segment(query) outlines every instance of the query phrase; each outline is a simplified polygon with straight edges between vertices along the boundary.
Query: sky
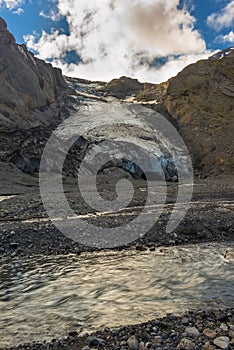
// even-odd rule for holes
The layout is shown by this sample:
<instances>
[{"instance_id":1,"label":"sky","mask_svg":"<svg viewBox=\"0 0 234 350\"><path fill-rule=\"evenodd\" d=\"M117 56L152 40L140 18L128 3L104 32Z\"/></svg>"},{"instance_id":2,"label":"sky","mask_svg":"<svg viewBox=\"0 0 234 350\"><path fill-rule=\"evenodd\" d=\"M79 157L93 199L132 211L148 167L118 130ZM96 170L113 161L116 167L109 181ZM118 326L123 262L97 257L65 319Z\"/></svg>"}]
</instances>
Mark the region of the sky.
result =
<instances>
[{"instance_id":1,"label":"sky","mask_svg":"<svg viewBox=\"0 0 234 350\"><path fill-rule=\"evenodd\" d=\"M158 83L166 80L175 75L189 64L207 58L217 51L234 45L234 0L0 0L0 16L6 20L9 29L13 34L19 44L23 43L38 57L52 63L55 66L60 67L65 75L93 80L107 81L126 75L144 82Z\"/></svg>"}]
</instances>

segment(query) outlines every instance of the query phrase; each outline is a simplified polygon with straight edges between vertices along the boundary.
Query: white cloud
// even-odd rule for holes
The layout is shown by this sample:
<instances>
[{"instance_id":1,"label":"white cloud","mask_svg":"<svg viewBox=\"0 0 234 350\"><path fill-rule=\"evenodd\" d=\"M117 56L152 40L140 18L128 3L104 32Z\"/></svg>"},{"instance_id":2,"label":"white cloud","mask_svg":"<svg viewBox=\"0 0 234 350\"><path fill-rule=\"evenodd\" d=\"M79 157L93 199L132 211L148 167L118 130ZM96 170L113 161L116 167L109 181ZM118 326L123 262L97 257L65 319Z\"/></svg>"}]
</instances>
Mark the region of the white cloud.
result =
<instances>
[{"instance_id":1,"label":"white cloud","mask_svg":"<svg viewBox=\"0 0 234 350\"><path fill-rule=\"evenodd\" d=\"M138 65L137 68L130 71L126 69L120 69L118 66L114 72L110 70L102 64L91 63L87 65L66 64L60 60L54 60L53 64L63 70L64 75L74 77L78 77L85 78L90 80L94 80L109 81L114 78L123 76L124 75L129 76L133 78L137 78L139 81L144 82L158 83L166 81L170 78L176 75L185 67L190 64L202 59L206 59L214 53L207 51L199 54L191 54L183 55L179 58L175 58L171 57L163 66L159 67L151 67L147 64L142 65Z\"/></svg>"},{"instance_id":2,"label":"white cloud","mask_svg":"<svg viewBox=\"0 0 234 350\"><path fill-rule=\"evenodd\" d=\"M60 13L54 9L52 9L48 12L50 13L46 13L43 11L42 11L38 14L42 17L50 19L53 21L58 21L61 17Z\"/></svg>"},{"instance_id":3,"label":"white cloud","mask_svg":"<svg viewBox=\"0 0 234 350\"><path fill-rule=\"evenodd\" d=\"M58 30L53 32L54 33L48 34L44 31L43 31L38 43L35 43L35 39L39 36L37 34L29 35L24 36L24 40L26 41L28 47L34 50L39 52L39 57L45 60L48 59L56 59L60 58L68 51L73 49L73 43L70 43L70 37L64 34L59 34Z\"/></svg>"},{"instance_id":4,"label":"white cloud","mask_svg":"<svg viewBox=\"0 0 234 350\"><path fill-rule=\"evenodd\" d=\"M232 26L234 22L234 0L231 0L220 12L214 13L207 17L207 24L211 27L218 31L224 29L222 28L227 28Z\"/></svg>"},{"instance_id":5,"label":"white cloud","mask_svg":"<svg viewBox=\"0 0 234 350\"><path fill-rule=\"evenodd\" d=\"M20 15L23 13L24 13L24 12L23 8L19 8L21 7L18 8L12 12L15 14Z\"/></svg>"},{"instance_id":6,"label":"white cloud","mask_svg":"<svg viewBox=\"0 0 234 350\"><path fill-rule=\"evenodd\" d=\"M10 10L13 10L20 6L24 3L24 0L0 0L0 7L5 7Z\"/></svg>"},{"instance_id":7,"label":"white cloud","mask_svg":"<svg viewBox=\"0 0 234 350\"><path fill-rule=\"evenodd\" d=\"M91 79L108 80L123 75L135 77L142 81L162 81L175 74L187 64L208 56L205 50L205 43L198 31L194 29L195 18L185 9L178 9L179 0L68 0L58 0L58 12L61 16L65 16L69 26L70 35L60 34L57 30L50 33L43 32L40 38L31 35L24 37L28 47L38 52L39 57L46 59L53 59L53 64L60 66L65 74ZM171 58L163 68L150 68L149 63L156 57L182 55L179 59ZM67 64L62 60L68 50L75 50L81 58L81 63L77 64Z\"/></svg>"},{"instance_id":8,"label":"white cloud","mask_svg":"<svg viewBox=\"0 0 234 350\"><path fill-rule=\"evenodd\" d=\"M220 42L229 43L234 43L234 32L232 31L231 30L228 34L219 36L217 37L216 41Z\"/></svg>"}]
</instances>

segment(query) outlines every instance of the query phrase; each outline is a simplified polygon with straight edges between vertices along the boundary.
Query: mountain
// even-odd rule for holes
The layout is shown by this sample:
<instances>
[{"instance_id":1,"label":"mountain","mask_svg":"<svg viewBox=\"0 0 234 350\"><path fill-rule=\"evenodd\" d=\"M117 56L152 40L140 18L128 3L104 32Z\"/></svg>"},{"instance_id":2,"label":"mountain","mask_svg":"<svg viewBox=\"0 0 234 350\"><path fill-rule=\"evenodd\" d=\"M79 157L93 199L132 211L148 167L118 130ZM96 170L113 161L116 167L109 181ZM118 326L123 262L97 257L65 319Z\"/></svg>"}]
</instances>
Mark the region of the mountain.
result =
<instances>
[{"instance_id":1,"label":"mountain","mask_svg":"<svg viewBox=\"0 0 234 350\"><path fill-rule=\"evenodd\" d=\"M206 60L202 60L190 65L185 68L176 76L161 84L151 84L147 83L138 85L134 79L130 85L129 79L124 78L116 79L107 84L104 90L110 95L117 97L133 96L126 101L144 104L162 114L176 127L186 143L191 155L193 162L195 174L202 176L219 175L228 175L234 173L234 143L233 139L234 129L234 48L228 48L217 53ZM138 86L138 92L128 86Z\"/></svg>"},{"instance_id":2,"label":"mountain","mask_svg":"<svg viewBox=\"0 0 234 350\"><path fill-rule=\"evenodd\" d=\"M202 60L188 66L176 76L161 84L140 83L135 79L124 77L113 79L110 83L96 82L91 82L81 79L63 77L61 70L52 67L52 65L37 58L23 45L17 45L13 36L8 30L5 21L0 18L0 162L13 164L18 168L27 173L34 173L38 171L42 152L53 128L69 115L74 102L72 95L76 95L76 106L82 115L82 105L89 105L94 101L106 104L115 110L114 105L119 100L124 108L131 108L123 103L132 103L134 111L141 110L134 104L143 104L165 116L177 129L186 143L192 158L195 174L204 177L208 176L229 175L234 173L233 139L234 129L233 125L234 89L234 65L233 48L226 49L206 60ZM78 144L72 152L80 162L91 142L102 143L104 135L115 132L110 130L103 131L99 130L88 140L84 134L84 144L81 148ZM136 130L136 135L140 136L141 142L155 143L153 135L142 135ZM79 126L81 116L78 112L75 126ZM73 169L68 165L68 170L72 175ZM125 135L129 136L128 131L124 130ZM86 117L85 121L92 123Z\"/></svg>"},{"instance_id":3,"label":"mountain","mask_svg":"<svg viewBox=\"0 0 234 350\"><path fill-rule=\"evenodd\" d=\"M64 99L66 95L67 85L63 77L60 69L51 67L52 65L34 57L33 53L29 52L25 45L17 45L15 39L12 34L8 31L6 22L0 17L0 130L11 130L16 128L25 129L41 125L48 125L52 123L58 118L61 113L61 108L64 103Z\"/></svg>"},{"instance_id":4,"label":"mountain","mask_svg":"<svg viewBox=\"0 0 234 350\"><path fill-rule=\"evenodd\" d=\"M225 57L234 57L234 47L230 47L228 48L227 48L218 52L213 55L209 57L209 59L214 60L221 59Z\"/></svg>"},{"instance_id":5,"label":"mountain","mask_svg":"<svg viewBox=\"0 0 234 350\"><path fill-rule=\"evenodd\" d=\"M234 174L234 143L233 139L234 129L234 57L225 57L217 60L203 60L191 65L187 67L174 78L169 80L164 103L167 110L176 121L181 134L187 144L192 156L196 171L205 175Z\"/></svg>"},{"instance_id":6,"label":"mountain","mask_svg":"<svg viewBox=\"0 0 234 350\"><path fill-rule=\"evenodd\" d=\"M174 124L180 133L187 145L193 160L195 173L202 176L219 175L228 175L234 173L234 142L233 140L234 128L234 61L233 50L229 48L218 53L210 59L199 61L186 67L176 76L161 84L144 84L144 88L136 97L136 101L146 104L148 102L150 107L160 112ZM155 104L149 104L155 101Z\"/></svg>"},{"instance_id":7,"label":"mountain","mask_svg":"<svg viewBox=\"0 0 234 350\"><path fill-rule=\"evenodd\" d=\"M112 80L108 83L107 84L103 91L108 95L110 95L122 99L120 98L125 98L129 95L136 94L140 92L143 88L143 84L142 84L136 79L132 79L128 77L124 76L120 77L122 78Z\"/></svg>"}]
</instances>

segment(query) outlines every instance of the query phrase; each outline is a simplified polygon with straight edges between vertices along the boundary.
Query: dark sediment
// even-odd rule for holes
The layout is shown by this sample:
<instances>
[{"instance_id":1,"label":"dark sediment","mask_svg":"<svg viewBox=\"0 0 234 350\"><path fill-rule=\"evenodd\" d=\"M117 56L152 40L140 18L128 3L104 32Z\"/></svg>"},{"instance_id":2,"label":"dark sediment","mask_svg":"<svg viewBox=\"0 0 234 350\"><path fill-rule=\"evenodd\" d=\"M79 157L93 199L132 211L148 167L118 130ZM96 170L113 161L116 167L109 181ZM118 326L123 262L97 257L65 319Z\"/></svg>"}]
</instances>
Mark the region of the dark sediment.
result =
<instances>
[{"instance_id":1,"label":"dark sediment","mask_svg":"<svg viewBox=\"0 0 234 350\"><path fill-rule=\"evenodd\" d=\"M164 210L155 225L145 235L134 242L130 242L127 246L121 246L116 249L152 249L164 245L174 245L191 243L219 241L232 241L234 236L233 194L233 186L229 178L218 181L198 180L194 187L194 193L190 208L180 225L171 233L166 233L166 225L176 198L177 184L170 183L167 187L168 195ZM32 180L31 187L17 186L7 188L7 182L4 187L5 194L18 194L1 202L0 219L1 255L5 256L11 254L23 256L29 256L35 254L58 254L79 253L83 251L98 250L91 247L85 247L81 243L73 241L63 235L50 221L43 205L35 177L28 177ZM70 179L65 188L67 199L76 214L84 216L93 212L93 218L82 218L89 220L97 226L97 230L110 225L115 218L115 225L122 225L139 215L145 203L144 192L147 183L143 180L132 180L136 187L136 193L129 207L122 211L122 215L116 217L111 214L98 215L87 206L79 193L74 179ZM104 181L100 181L99 187L100 191L104 196L111 197L115 183L112 178L104 175ZM17 171L14 177L17 181ZM26 177L26 182L30 183Z\"/></svg>"}]
</instances>

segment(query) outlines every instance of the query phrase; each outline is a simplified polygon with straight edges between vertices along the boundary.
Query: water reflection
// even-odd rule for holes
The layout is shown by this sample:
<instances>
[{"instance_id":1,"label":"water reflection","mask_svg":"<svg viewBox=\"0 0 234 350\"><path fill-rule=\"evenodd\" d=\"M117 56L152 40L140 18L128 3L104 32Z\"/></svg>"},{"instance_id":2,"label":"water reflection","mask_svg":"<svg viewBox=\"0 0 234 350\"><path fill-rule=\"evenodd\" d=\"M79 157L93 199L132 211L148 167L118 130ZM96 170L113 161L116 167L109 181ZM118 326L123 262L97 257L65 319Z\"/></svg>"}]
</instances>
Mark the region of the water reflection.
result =
<instances>
[{"instance_id":1,"label":"water reflection","mask_svg":"<svg viewBox=\"0 0 234 350\"><path fill-rule=\"evenodd\" d=\"M227 246L219 244L205 244L191 246L158 250L154 253L141 253L131 252L88 254L80 256L34 257L23 261L16 258L2 261L0 273L0 346L9 346L28 341L50 339L54 337L61 337L71 330L90 330L103 325L115 327L120 325L146 321L169 312L179 313L189 308L229 306L233 305L234 291L234 267L221 258Z\"/></svg>"}]
</instances>

